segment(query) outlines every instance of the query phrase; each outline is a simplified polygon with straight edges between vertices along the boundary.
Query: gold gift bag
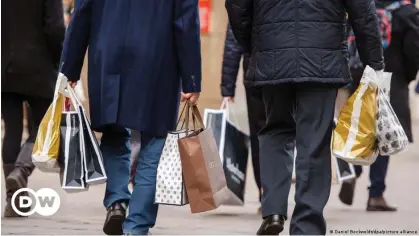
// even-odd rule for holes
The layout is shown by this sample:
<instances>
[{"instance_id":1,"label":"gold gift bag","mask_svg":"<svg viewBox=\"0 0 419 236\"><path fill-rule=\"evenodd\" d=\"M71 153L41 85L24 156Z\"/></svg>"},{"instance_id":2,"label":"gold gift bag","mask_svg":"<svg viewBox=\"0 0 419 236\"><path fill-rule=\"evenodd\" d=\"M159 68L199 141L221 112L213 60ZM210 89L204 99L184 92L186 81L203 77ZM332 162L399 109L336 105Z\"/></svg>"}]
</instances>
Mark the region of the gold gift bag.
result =
<instances>
[{"instance_id":1,"label":"gold gift bag","mask_svg":"<svg viewBox=\"0 0 419 236\"><path fill-rule=\"evenodd\" d=\"M377 147L376 128L377 95L379 78L378 74L371 67L367 66L362 77L359 87L344 105L340 113L336 128L333 133L332 151L335 156L355 165L371 165L376 159L379 153Z\"/></svg>"},{"instance_id":2,"label":"gold gift bag","mask_svg":"<svg viewBox=\"0 0 419 236\"><path fill-rule=\"evenodd\" d=\"M57 161L59 152L60 144L60 128L62 113L65 101L64 90L68 84L67 82L67 78L61 74L60 75L57 80L53 101L43 118L40 124L37 135L34 147L32 154L32 161L36 167L38 167L41 171L50 172L59 172L59 164Z\"/></svg>"}]
</instances>

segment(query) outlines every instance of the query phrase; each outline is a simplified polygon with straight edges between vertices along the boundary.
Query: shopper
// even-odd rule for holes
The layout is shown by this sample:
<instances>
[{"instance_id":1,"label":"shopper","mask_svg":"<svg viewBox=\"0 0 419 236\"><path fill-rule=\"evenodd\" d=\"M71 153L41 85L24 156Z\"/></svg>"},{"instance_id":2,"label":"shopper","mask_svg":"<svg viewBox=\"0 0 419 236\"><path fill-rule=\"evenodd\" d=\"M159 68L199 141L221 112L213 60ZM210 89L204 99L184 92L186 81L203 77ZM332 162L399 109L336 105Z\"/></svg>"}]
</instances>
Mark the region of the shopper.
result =
<instances>
[{"instance_id":1,"label":"shopper","mask_svg":"<svg viewBox=\"0 0 419 236\"><path fill-rule=\"evenodd\" d=\"M167 132L175 129L181 92L184 100L196 105L201 89L201 60L198 4L197 0L154 0L150 1L122 0L76 0L75 9L66 35L63 52L61 72L75 85L79 79L86 51L88 47L88 81L91 122L93 128L97 131L102 132L101 149L108 178L104 199L104 203L107 213L103 229L106 234L113 235L129 234L136 235L146 235L156 222L158 207L154 202L157 167ZM139 153L132 195L128 189L130 174L130 129L141 132L141 149ZM126 217L128 205L129 211Z\"/></svg>"},{"instance_id":2,"label":"shopper","mask_svg":"<svg viewBox=\"0 0 419 236\"><path fill-rule=\"evenodd\" d=\"M411 115L409 104L409 83L414 80L419 69L419 10L409 1L388 1L376 0L377 10L382 13L386 11L386 14L379 14L382 36L382 42L386 67L385 70L393 73L390 92L390 101L395 112L408 137L409 141L413 142L412 132ZM368 211L396 211L397 208L390 206L384 198L383 194L386 188L385 179L386 179L390 156L380 156L377 159L371 166L369 172L369 176L371 184L369 188L369 197L366 209ZM349 40L349 48L350 60L351 72L354 82L351 87L352 93L356 90L361 79L364 68L362 63L357 56L356 50L356 37ZM356 179L343 182L339 196L343 204L352 205L353 201ZM356 177L359 177L362 172L362 166L355 166ZM391 14L391 20L387 17ZM390 20L390 25L386 24Z\"/></svg>"},{"instance_id":3,"label":"shopper","mask_svg":"<svg viewBox=\"0 0 419 236\"><path fill-rule=\"evenodd\" d=\"M11 206L11 197L18 189L27 187L28 178L34 169L31 159L31 154L39 125L52 100L57 75L62 43L65 31L63 20L62 0L24 0L20 1L2 1L2 53L1 57L2 65L1 91L2 105L1 112L5 127L5 132L2 147L3 170L6 178L6 195L7 203L4 214L5 218L18 216ZM26 101L29 106L31 115L28 122L34 124L29 131L29 136L22 146L23 118L23 105ZM19 209L20 211L29 209Z\"/></svg>"},{"instance_id":4,"label":"shopper","mask_svg":"<svg viewBox=\"0 0 419 236\"><path fill-rule=\"evenodd\" d=\"M231 26L236 39L243 48L245 53L250 53L251 60L245 78L245 86L261 87L267 123L259 134L261 175L263 192L262 209L263 221L257 235L279 234L287 217L289 192L292 178L294 142L296 140L296 204L291 222L290 234L326 234L326 223L322 212L329 198L331 183L331 156L330 147L337 89L351 81L347 57L346 34L346 17L348 12L350 22L354 26L356 35L361 40L360 49L362 62L376 70L384 69L383 57L374 2L370 0L301 1L257 0L225 0Z\"/></svg>"}]
</instances>

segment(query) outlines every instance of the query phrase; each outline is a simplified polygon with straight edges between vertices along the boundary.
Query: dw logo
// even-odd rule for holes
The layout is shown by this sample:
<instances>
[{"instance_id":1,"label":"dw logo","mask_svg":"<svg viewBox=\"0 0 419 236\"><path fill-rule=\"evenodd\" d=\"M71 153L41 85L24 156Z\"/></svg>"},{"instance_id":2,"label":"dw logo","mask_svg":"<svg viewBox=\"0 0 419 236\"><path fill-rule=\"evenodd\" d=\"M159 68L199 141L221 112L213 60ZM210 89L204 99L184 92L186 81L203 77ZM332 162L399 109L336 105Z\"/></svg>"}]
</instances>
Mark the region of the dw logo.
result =
<instances>
[{"instance_id":1,"label":"dw logo","mask_svg":"<svg viewBox=\"0 0 419 236\"><path fill-rule=\"evenodd\" d=\"M40 189L36 192L29 188L22 188L15 192L12 197L11 202L12 207L14 211L18 214L22 216L29 216L36 212L40 215L45 216L50 216L56 213L60 206L60 197L56 191L50 188L44 188ZM31 208L31 210L27 212L23 212L18 209L20 208ZM27 192L27 196L18 195L23 192ZM15 200L18 196L18 201ZM18 208L16 205L17 202Z\"/></svg>"}]
</instances>

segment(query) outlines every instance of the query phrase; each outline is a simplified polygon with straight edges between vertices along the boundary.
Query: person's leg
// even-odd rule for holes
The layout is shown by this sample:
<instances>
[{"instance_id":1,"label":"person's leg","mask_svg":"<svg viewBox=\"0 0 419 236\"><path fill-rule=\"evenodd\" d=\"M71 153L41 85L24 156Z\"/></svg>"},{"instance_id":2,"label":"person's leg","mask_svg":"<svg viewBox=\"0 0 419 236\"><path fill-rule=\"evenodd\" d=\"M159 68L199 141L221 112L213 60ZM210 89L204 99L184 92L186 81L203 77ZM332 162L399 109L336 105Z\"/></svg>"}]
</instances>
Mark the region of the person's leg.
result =
<instances>
[{"instance_id":1,"label":"person's leg","mask_svg":"<svg viewBox=\"0 0 419 236\"><path fill-rule=\"evenodd\" d=\"M130 158L131 162L130 171L130 183L133 185L135 185L135 175L136 169L138 165L138 156L141 149L141 133L137 131L133 130L132 129L131 136L131 146L132 150Z\"/></svg>"},{"instance_id":2,"label":"person's leg","mask_svg":"<svg viewBox=\"0 0 419 236\"><path fill-rule=\"evenodd\" d=\"M1 108L2 118L4 122L4 136L2 146L2 155L4 178L6 180L8 176L12 173L15 167L15 163L20 151L22 137L23 127L23 101L21 97L16 94L6 93L2 93ZM16 189L9 185L6 181L6 199L7 203L4 210L4 217L18 217L19 215L15 213L11 206L10 200Z\"/></svg>"},{"instance_id":3,"label":"person's leg","mask_svg":"<svg viewBox=\"0 0 419 236\"><path fill-rule=\"evenodd\" d=\"M29 176L32 172L35 167L32 162L31 156L38 131L40 124L52 101L52 99L41 98L37 97L26 97L27 103L27 111L28 129L29 135L27 139L21 148L20 152L15 165L16 169L13 173L14 175L9 177L12 178L13 176L16 183L20 182L23 187L27 187L27 180Z\"/></svg>"},{"instance_id":4,"label":"person's leg","mask_svg":"<svg viewBox=\"0 0 419 236\"><path fill-rule=\"evenodd\" d=\"M261 188L262 188L260 173L259 154L259 144L258 135L261 129L265 126L266 122L266 118L262 94L262 89L258 87L247 87L246 90L246 97L247 103L248 115L250 134L250 142L251 148L252 164L254 173L255 181L259 191L259 202L262 198Z\"/></svg>"},{"instance_id":5,"label":"person's leg","mask_svg":"<svg viewBox=\"0 0 419 236\"><path fill-rule=\"evenodd\" d=\"M294 103L295 96L293 86L284 84L285 85L267 86L262 88L263 99L266 115L266 125L260 132L259 138L260 148L260 156L261 178L263 191L262 208L262 215L264 220L257 234L260 235L273 234L277 234L283 230L283 223L287 216L289 189L290 191L293 167L293 158L295 134L295 122L292 114L295 102Z\"/></svg>"},{"instance_id":6,"label":"person's leg","mask_svg":"<svg viewBox=\"0 0 419 236\"><path fill-rule=\"evenodd\" d=\"M23 100L20 95L9 93L2 93L1 107L2 118L4 122L4 135L2 147L2 159L4 165L13 165L13 168L19 153L21 145L23 128Z\"/></svg>"},{"instance_id":7,"label":"person's leg","mask_svg":"<svg viewBox=\"0 0 419 236\"><path fill-rule=\"evenodd\" d=\"M130 130L113 126L110 126L103 129L100 147L101 149L105 168L107 175L107 181L104 200L104 205L108 212L105 222L103 230L108 235L122 234L122 225L125 219L126 209L131 195L128 188L129 181L130 155L131 151L130 146Z\"/></svg>"},{"instance_id":8,"label":"person's leg","mask_svg":"<svg viewBox=\"0 0 419 236\"><path fill-rule=\"evenodd\" d=\"M367 211L396 211L397 209L388 205L383 196L386 187L385 182L386 177L388 168L389 160L389 156L379 156L375 162L370 166L370 174L369 174L371 185L369 189L369 199L367 205Z\"/></svg>"},{"instance_id":9,"label":"person's leg","mask_svg":"<svg viewBox=\"0 0 419 236\"><path fill-rule=\"evenodd\" d=\"M359 165L355 165L354 168L356 177L352 179L347 180L342 183L341 189L339 194L339 198L341 201L343 203L347 205L352 205L353 204L353 200L356 183L357 178L359 178L362 173L362 166Z\"/></svg>"},{"instance_id":10,"label":"person's leg","mask_svg":"<svg viewBox=\"0 0 419 236\"><path fill-rule=\"evenodd\" d=\"M329 198L331 185L331 155L330 146L333 129L333 122L336 98L338 89L324 84L301 84L297 85L296 104L296 143L297 147L296 168L296 192L295 197L296 205L294 210L290 228L290 234L294 234L303 235L307 234L314 235L322 235L326 234L326 223L323 214L324 208Z\"/></svg>"},{"instance_id":11,"label":"person's leg","mask_svg":"<svg viewBox=\"0 0 419 236\"><path fill-rule=\"evenodd\" d=\"M142 133L141 140L141 149L138 158L138 163L136 171L134 188L129 206L129 212L127 218L124 223L123 228L124 233L129 233L135 235L146 235L149 233L149 229L155 225L158 209L158 205L154 203L157 169L158 165L165 141L165 137L155 137Z\"/></svg>"}]
</instances>

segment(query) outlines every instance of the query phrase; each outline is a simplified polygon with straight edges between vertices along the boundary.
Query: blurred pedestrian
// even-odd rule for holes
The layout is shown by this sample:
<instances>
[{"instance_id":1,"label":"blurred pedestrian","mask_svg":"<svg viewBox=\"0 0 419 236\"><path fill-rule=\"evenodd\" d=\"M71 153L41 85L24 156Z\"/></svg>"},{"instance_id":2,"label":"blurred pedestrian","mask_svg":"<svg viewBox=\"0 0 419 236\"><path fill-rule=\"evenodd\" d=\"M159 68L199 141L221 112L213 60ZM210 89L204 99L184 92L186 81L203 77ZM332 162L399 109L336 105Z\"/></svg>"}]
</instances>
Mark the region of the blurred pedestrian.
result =
<instances>
[{"instance_id":1,"label":"blurred pedestrian","mask_svg":"<svg viewBox=\"0 0 419 236\"><path fill-rule=\"evenodd\" d=\"M414 80L419 69L419 10L409 1L391 1L376 0L377 11L383 12L391 10L391 21L387 28L385 23L389 20L386 16L379 17L382 31L390 32L387 36L383 32L383 44L385 64L386 66L385 71L392 72L393 74L391 82L390 101L395 112L408 137L409 141L413 143L411 120L411 114L409 104L409 83ZM369 188L369 197L366 209L368 211L396 211L397 208L390 206L386 201L383 196L386 187L385 183L389 162L389 156L379 156L375 162L370 167L369 177L371 184ZM352 205L353 201L356 179L343 182L339 196L343 204ZM355 92L358 86L362 76L364 68L362 61L358 63L350 63L352 76L354 81L351 87L351 93ZM355 62L359 61L356 51L356 38L353 38L353 44L350 39L349 47L350 61ZM359 177L362 172L362 166L355 166L356 177ZM351 45L354 45L353 49Z\"/></svg>"},{"instance_id":2,"label":"blurred pedestrian","mask_svg":"<svg viewBox=\"0 0 419 236\"><path fill-rule=\"evenodd\" d=\"M154 204L157 167L167 132L175 129L180 98L196 105L201 89L201 60L198 4L196 0L156 0L150 1L80 0L75 2L75 9L65 38L61 71L75 85L79 79L86 51L88 47L88 81L91 123L94 130L102 132L101 149L108 178L104 200L107 213L103 229L106 234L113 235L123 234L146 235L154 225L157 217L158 205ZM130 174L130 129L141 132L141 148L139 153L132 195L128 189ZM126 212L128 205L130 209L126 217Z\"/></svg>"},{"instance_id":3,"label":"blurred pedestrian","mask_svg":"<svg viewBox=\"0 0 419 236\"><path fill-rule=\"evenodd\" d=\"M331 156L330 147L337 89L351 81L347 58L346 26L346 10L357 35L362 41L360 50L363 62L376 70L384 69L383 54L378 29L374 2L370 0L306 1L254 0L227 0L226 5L231 26L236 39L243 48L245 53L251 53L251 58L244 82L248 86L261 87L267 122L259 134L261 175L263 192L262 209L263 221L257 235L279 234L287 217L289 192L292 178L294 142L296 140L296 204L290 226L290 234L326 234L326 223L322 212L329 198L331 183Z\"/></svg>"},{"instance_id":4,"label":"blurred pedestrian","mask_svg":"<svg viewBox=\"0 0 419 236\"><path fill-rule=\"evenodd\" d=\"M2 2L2 50L1 59L2 63L1 94L2 99L1 103L2 107L1 111L5 127L5 132L2 147L3 172L6 178L6 189L7 203L4 214L5 217L14 217L19 216L13 210L10 204L12 195L19 189L27 187L28 179L34 168L31 157L33 147L39 125L52 100L55 83L57 76L62 44L65 31L63 20L62 0L25 0L19 1L7 0ZM23 105L26 101L29 106L30 115L28 121L30 125L29 136L22 146L23 118Z\"/></svg>"},{"instance_id":5,"label":"blurred pedestrian","mask_svg":"<svg viewBox=\"0 0 419 236\"><path fill-rule=\"evenodd\" d=\"M221 92L223 97L228 99L229 102L234 102L237 77L240 66L240 62L243 56L243 70L246 71L249 64L249 54L244 55L242 47L237 42L235 39L230 25L228 25L225 43L222 67L222 71ZM261 188L260 172L259 161L259 147L258 134L264 125L265 123L265 112L263 106L262 96L260 88L252 87L246 87L246 98L250 132L250 137L252 162L255 180L258 188L259 200L260 202L262 197ZM259 212L262 211L260 207Z\"/></svg>"}]
</instances>

